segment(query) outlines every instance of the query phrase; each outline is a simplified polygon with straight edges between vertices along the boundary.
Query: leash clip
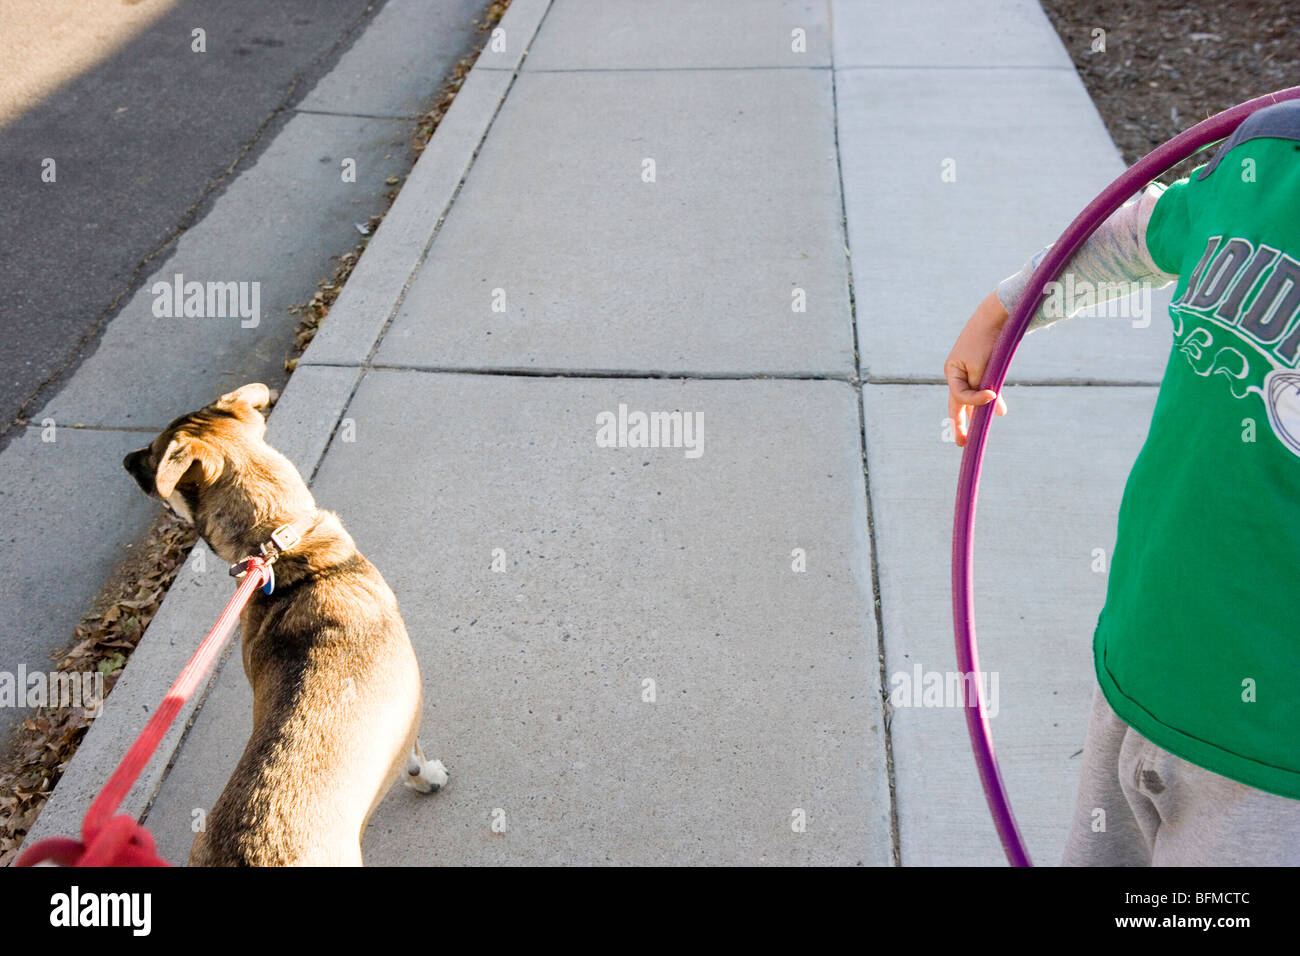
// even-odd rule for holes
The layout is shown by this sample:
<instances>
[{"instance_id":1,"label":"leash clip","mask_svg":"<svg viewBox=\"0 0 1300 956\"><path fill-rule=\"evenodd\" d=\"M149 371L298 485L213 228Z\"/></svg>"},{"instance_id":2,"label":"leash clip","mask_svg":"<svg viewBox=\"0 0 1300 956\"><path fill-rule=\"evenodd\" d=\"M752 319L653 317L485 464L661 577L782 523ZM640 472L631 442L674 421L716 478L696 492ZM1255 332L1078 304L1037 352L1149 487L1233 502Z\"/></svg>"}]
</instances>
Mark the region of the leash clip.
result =
<instances>
[{"instance_id":1,"label":"leash clip","mask_svg":"<svg viewBox=\"0 0 1300 956\"><path fill-rule=\"evenodd\" d=\"M275 557L255 559L260 561L266 573L266 582L261 589L265 595L269 595L273 592L275 581L273 563ZM250 557L229 566L229 575L241 580L251 569L254 558Z\"/></svg>"},{"instance_id":2,"label":"leash clip","mask_svg":"<svg viewBox=\"0 0 1300 956\"><path fill-rule=\"evenodd\" d=\"M270 540L259 546L260 556L256 559L261 561L266 572L267 580L262 589L264 594L269 595L273 592L275 582L273 565L278 557L298 544L302 537L301 532L290 522L278 527L272 532ZM250 557L229 567L231 576L241 579L249 570L254 557Z\"/></svg>"},{"instance_id":3,"label":"leash clip","mask_svg":"<svg viewBox=\"0 0 1300 956\"><path fill-rule=\"evenodd\" d=\"M237 579L241 578L250 570L251 558L247 558L229 566L229 575Z\"/></svg>"}]
</instances>

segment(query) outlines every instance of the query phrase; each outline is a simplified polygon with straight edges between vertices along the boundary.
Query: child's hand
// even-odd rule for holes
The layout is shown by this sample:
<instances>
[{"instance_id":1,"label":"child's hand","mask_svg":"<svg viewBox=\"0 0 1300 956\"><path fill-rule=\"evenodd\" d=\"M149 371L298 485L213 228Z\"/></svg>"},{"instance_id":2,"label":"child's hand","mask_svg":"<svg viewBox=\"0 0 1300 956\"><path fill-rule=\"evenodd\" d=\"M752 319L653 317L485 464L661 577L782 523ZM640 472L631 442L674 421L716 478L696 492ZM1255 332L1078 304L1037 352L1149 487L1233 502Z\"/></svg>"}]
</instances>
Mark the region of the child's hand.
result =
<instances>
[{"instance_id":1,"label":"child's hand","mask_svg":"<svg viewBox=\"0 0 1300 956\"><path fill-rule=\"evenodd\" d=\"M955 441L958 447L965 447L972 413L969 406L982 406L996 400L995 413L1004 416L1007 410L1005 400L992 389L980 389L979 385L992 352L1008 314L1002 307L995 293L990 293L979 305L959 335L944 365L945 377L951 390L948 398L949 416L953 420Z\"/></svg>"}]
</instances>

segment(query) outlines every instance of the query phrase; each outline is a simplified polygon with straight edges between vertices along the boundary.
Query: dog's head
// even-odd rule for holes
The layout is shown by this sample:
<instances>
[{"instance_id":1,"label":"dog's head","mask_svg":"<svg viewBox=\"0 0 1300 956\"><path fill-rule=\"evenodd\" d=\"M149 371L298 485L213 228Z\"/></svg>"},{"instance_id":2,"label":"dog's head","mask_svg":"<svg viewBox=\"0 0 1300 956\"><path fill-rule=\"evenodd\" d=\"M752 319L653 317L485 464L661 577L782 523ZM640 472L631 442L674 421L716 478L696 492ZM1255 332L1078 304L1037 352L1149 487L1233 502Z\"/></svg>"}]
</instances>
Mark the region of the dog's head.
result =
<instances>
[{"instance_id":1,"label":"dog's head","mask_svg":"<svg viewBox=\"0 0 1300 956\"><path fill-rule=\"evenodd\" d=\"M263 383L244 385L202 409L174 420L148 445L128 454L122 463L145 493L161 500L178 516L194 525L219 555L226 549L219 544L240 548L246 535L256 533L264 522L274 520L277 514L298 509L311 498L293 465L263 442L267 422L258 409L270 406L272 394Z\"/></svg>"}]
</instances>

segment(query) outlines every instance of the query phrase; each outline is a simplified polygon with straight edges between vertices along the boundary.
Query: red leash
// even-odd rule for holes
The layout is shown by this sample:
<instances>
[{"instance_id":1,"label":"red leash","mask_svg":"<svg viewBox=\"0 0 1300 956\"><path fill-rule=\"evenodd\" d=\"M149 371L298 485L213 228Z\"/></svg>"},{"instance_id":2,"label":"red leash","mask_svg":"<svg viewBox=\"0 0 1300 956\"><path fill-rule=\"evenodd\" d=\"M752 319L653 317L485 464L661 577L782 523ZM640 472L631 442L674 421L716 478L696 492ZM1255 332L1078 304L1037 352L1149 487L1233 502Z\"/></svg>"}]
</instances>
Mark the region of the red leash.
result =
<instances>
[{"instance_id":1,"label":"red leash","mask_svg":"<svg viewBox=\"0 0 1300 956\"><path fill-rule=\"evenodd\" d=\"M136 820L125 814L113 815L144 769L178 713L196 689L219 655L233 626L256 588L271 584L273 577L270 561L254 555L240 565L246 572L238 589L167 693L163 701L85 814L82 827L82 843L67 837L46 838L25 849L13 865L23 867L49 861L66 866L168 866L157 856L153 837Z\"/></svg>"}]
</instances>

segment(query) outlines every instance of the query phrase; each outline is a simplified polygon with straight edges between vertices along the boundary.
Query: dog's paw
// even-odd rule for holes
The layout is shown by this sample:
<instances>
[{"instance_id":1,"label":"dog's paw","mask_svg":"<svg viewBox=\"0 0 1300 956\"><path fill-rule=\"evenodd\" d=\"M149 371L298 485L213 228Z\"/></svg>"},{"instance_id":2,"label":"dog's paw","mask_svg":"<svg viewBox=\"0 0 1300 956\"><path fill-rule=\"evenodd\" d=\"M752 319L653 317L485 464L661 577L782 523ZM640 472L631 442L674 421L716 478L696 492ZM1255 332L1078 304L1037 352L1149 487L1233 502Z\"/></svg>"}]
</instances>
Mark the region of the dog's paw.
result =
<instances>
[{"instance_id":1,"label":"dog's paw","mask_svg":"<svg viewBox=\"0 0 1300 956\"><path fill-rule=\"evenodd\" d=\"M437 792L445 786L449 779L449 774L440 760L430 760L420 764L412 763L408 764L408 775L405 780L407 786L425 794Z\"/></svg>"}]
</instances>

